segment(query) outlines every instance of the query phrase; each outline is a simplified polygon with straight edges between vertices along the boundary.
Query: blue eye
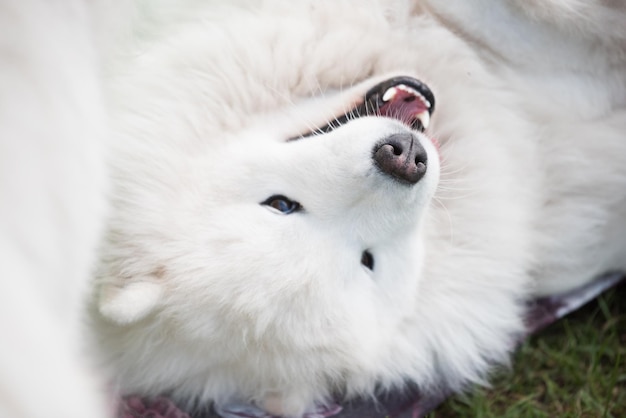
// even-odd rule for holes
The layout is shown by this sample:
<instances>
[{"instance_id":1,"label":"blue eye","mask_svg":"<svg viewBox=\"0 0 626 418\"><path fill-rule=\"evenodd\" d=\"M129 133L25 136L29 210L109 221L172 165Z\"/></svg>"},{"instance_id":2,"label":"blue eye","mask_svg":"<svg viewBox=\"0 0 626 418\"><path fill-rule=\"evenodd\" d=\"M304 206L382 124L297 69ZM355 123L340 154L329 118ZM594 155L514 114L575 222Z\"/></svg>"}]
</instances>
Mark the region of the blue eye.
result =
<instances>
[{"instance_id":1,"label":"blue eye","mask_svg":"<svg viewBox=\"0 0 626 418\"><path fill-rule=\"evenodd\" d=\"M302 206L296 201L294 201L282 195L273 195L261 203L263 205L268 206L284 214L290 214L298 211L302 209Z\"/></svg>"}]
</instances>

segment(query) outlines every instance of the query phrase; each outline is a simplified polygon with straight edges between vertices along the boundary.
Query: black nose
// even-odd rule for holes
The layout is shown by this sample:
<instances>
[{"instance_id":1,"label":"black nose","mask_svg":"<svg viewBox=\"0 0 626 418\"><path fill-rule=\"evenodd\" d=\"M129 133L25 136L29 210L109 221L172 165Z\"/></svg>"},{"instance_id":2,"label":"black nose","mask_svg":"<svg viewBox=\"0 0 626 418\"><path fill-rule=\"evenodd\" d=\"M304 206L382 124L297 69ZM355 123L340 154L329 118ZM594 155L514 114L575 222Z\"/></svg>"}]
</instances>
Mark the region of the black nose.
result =
<instances>
[{"instance_id":1,"label":"black nose","mask_svg":"<svg viewBox=\"0 0 626 418\"><path fill-rule=\"evenodd\" d=\"M394 134L386 138L375 146L373 150L373 158L378 168L384 173L404 183L415 184L425 175L427 167L427 154L417 138L412 133L402 133Z\"/></svg>"}]
</instances>

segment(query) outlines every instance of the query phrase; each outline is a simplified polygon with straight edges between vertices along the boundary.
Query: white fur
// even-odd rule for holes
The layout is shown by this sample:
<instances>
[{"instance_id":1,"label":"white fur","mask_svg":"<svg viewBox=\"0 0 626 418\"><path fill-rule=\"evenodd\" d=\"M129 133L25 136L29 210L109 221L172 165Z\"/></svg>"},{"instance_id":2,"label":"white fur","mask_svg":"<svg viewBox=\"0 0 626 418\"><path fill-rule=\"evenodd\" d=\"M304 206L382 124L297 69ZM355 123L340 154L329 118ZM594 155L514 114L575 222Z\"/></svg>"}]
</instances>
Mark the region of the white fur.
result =
<instances>
[{"instance_id":1,"label":"white fur","mask_svg":"<svg viewBox=\"0 0 626 418\"><path fill-rule=\"evenodd\" d=\"M106 27L115 26L114 47L96 37L107 58L105 90L111 145L112 210L90 311L102 365L109 369L122 394L156 395L169 392L180 402L252 402L275 413L296 417L337 390L348 395L369 395L413 381L425 390L460 389L469 382L483 382L493 364L505 363L523 326L524 302L533 296L566 292L603 272L626 268L626 37L622 29L626 7L615 1L545 0L356 1L160 1L144 1L125 19L101 5ZM381 175L371 161L371 149L382 137L408 129L395 120L367 117L356 119L326 135L286 142L346 110L375 83L397 74L414 76L428 83L436 95L436 110L427 134L441 142L440 155L425 135L418 136L429 155L428 174L412 189ZM52 235L59 225L50 211L38 216L49 224L21 237L34 243L51 233L46 255L72 248L90 253L92 239ZM302 202L305 211L285 216L259 204L276 193ZM52 178L53 189L72 194L63 205L82 204L101 195L98 188L78 189ZM80 110L71 129L100 129L88 122L103 109L90 109L86 116ZM97 75L95 66L55 60L73 65L76 83ZM376 267L370 272L359 263L364 249L373 253ZM76 35L53 46L53 51L75 51ZM27 120L69 120L48 112L52 106ZM31 205L16 200L6 224ZM80 90L89 106L99 106L99 99ZM85 229L98 224L96 217L83 221ZM79 148L68 143L64 160ZM46 74L39 76L44 85L54 85ZM28 54L44 53L38 43ZM44 175L54 169L37 165ZM27 136L26 127L11 131Z\"/></svg>"},{"instance_id":2,"label":"white fur","mask_svg":"<svg viewBox=\"0 0 626 418\"><path fill-rule=\"evenodd\" d=\"M373 394L376 387L391 388L411 379L426 390L483 381L492 364L505 362L522 328L523 304L530 296L569 290L607 270L626 268L626 137L626 46L616 14L625 15L624 5L559 1L537 2L458 1L383 4L346 1L215 5L184 7L168 25L166 14L153 10L154 25L141 28L133 60L117 62L121 74L111 80L116 152L112 162L116 176L115 209L97 288L106 295L93 315L107 365L112 366L123 393L171 393L180 401L252 402L275 413L297 416L338 389L348 394ZM413 74L433 87L438 105L428 132L441 142L441 166L431 163L426 178L410 192L377 173L370 158L373 143L403 127L387 119L360 118L324 136L285 143L286 139L309 130L351 107L353 99L390 74ZM285 217L258 204L272 194L283 194L301 202L307 211ZM362 250L371 249L377 263L373 273L359 264ZM433 146L422 136L431 161L438 161Z\"/></svg>"},{"instance_id":3,"label":"white fur","mask_svg":"<svg viewBox=\"0 0 626 418\"><path fill-rule=\"evenodd\" d=\"M93 271L105 210L105 167L101 140L104 135L104 115L90 12L82 1L51 2L34 0L15 1L3 0L0 4L0 328L0 416L17 418L106 416L103 389L94 376L85 352L88 348L81 337L88 281Z\"/></svg>"}]
</instances>

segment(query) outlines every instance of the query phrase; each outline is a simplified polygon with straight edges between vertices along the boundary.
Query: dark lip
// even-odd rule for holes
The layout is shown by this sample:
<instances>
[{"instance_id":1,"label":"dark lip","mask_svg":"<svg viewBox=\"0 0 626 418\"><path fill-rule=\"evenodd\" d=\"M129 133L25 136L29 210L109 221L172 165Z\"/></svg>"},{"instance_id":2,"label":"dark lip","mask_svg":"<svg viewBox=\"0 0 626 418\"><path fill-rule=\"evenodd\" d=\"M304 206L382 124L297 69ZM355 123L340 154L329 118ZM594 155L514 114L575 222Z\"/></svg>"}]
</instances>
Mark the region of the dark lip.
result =
<instances>
[{"instance_id":1,"label":"dark lip","mask_svg":"<svg viewBox=\"0 0 626 418\"><path fill-rule=\"evenodd\" d=\"M316 129L289 139L288 141L295 140L328 133L351 120L364 116L372 116L377 114L377 110L384 104L382 98L385 92L390 88L399 85L405 85L416 90L430 102L430 106L428 111L431 116L435 108L435 99L434 95L428 86L421 81L415 78L407 76L398 76L386 80L376 85L367 91L363 99L352 109L347 113L333 117L327 124ZM418 119L410 127L422 132L424 130Z\"/></svg>"}]
</instances>

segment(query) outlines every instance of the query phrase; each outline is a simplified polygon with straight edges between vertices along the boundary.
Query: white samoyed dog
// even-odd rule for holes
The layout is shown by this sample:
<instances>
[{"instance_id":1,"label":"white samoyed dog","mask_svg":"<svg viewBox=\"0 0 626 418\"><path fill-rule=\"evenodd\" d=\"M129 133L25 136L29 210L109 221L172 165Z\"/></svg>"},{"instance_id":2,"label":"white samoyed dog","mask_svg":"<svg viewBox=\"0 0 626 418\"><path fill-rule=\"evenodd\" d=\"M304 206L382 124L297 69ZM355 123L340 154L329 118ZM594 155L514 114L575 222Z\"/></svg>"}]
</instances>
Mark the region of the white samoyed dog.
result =
<instances>
[{"instance_id":1,"label":"white samoyed dog","mask_svg":"<svg viewBox=\"0 0 626 418\"><path fill-rule=\"evenodd\" d=\"M116 27L111 41L94 43L105 50L106 66L76 68L79 77L103 76L104 105L89 114L106 117L111 182L111 208L89 311L98 360L123 394L168 395L186 405L215 403L226 414L234 405L251 404L250 413L297 417L320 408L336 396L367 396L411 382L424 390L459 390L471 382L483 382L492 366L505 362L524 330L525 304L532 297L564 293L607 271L626 269L626 16L626 4L602 0L481 0L195 1L144 1L124 19L104 19ZM61 242L83 250L82 242L62 236ZM82 202L81 189L64 203ZM92 126L78 111L75 122Z\"/></svg>"}]
</instances>

